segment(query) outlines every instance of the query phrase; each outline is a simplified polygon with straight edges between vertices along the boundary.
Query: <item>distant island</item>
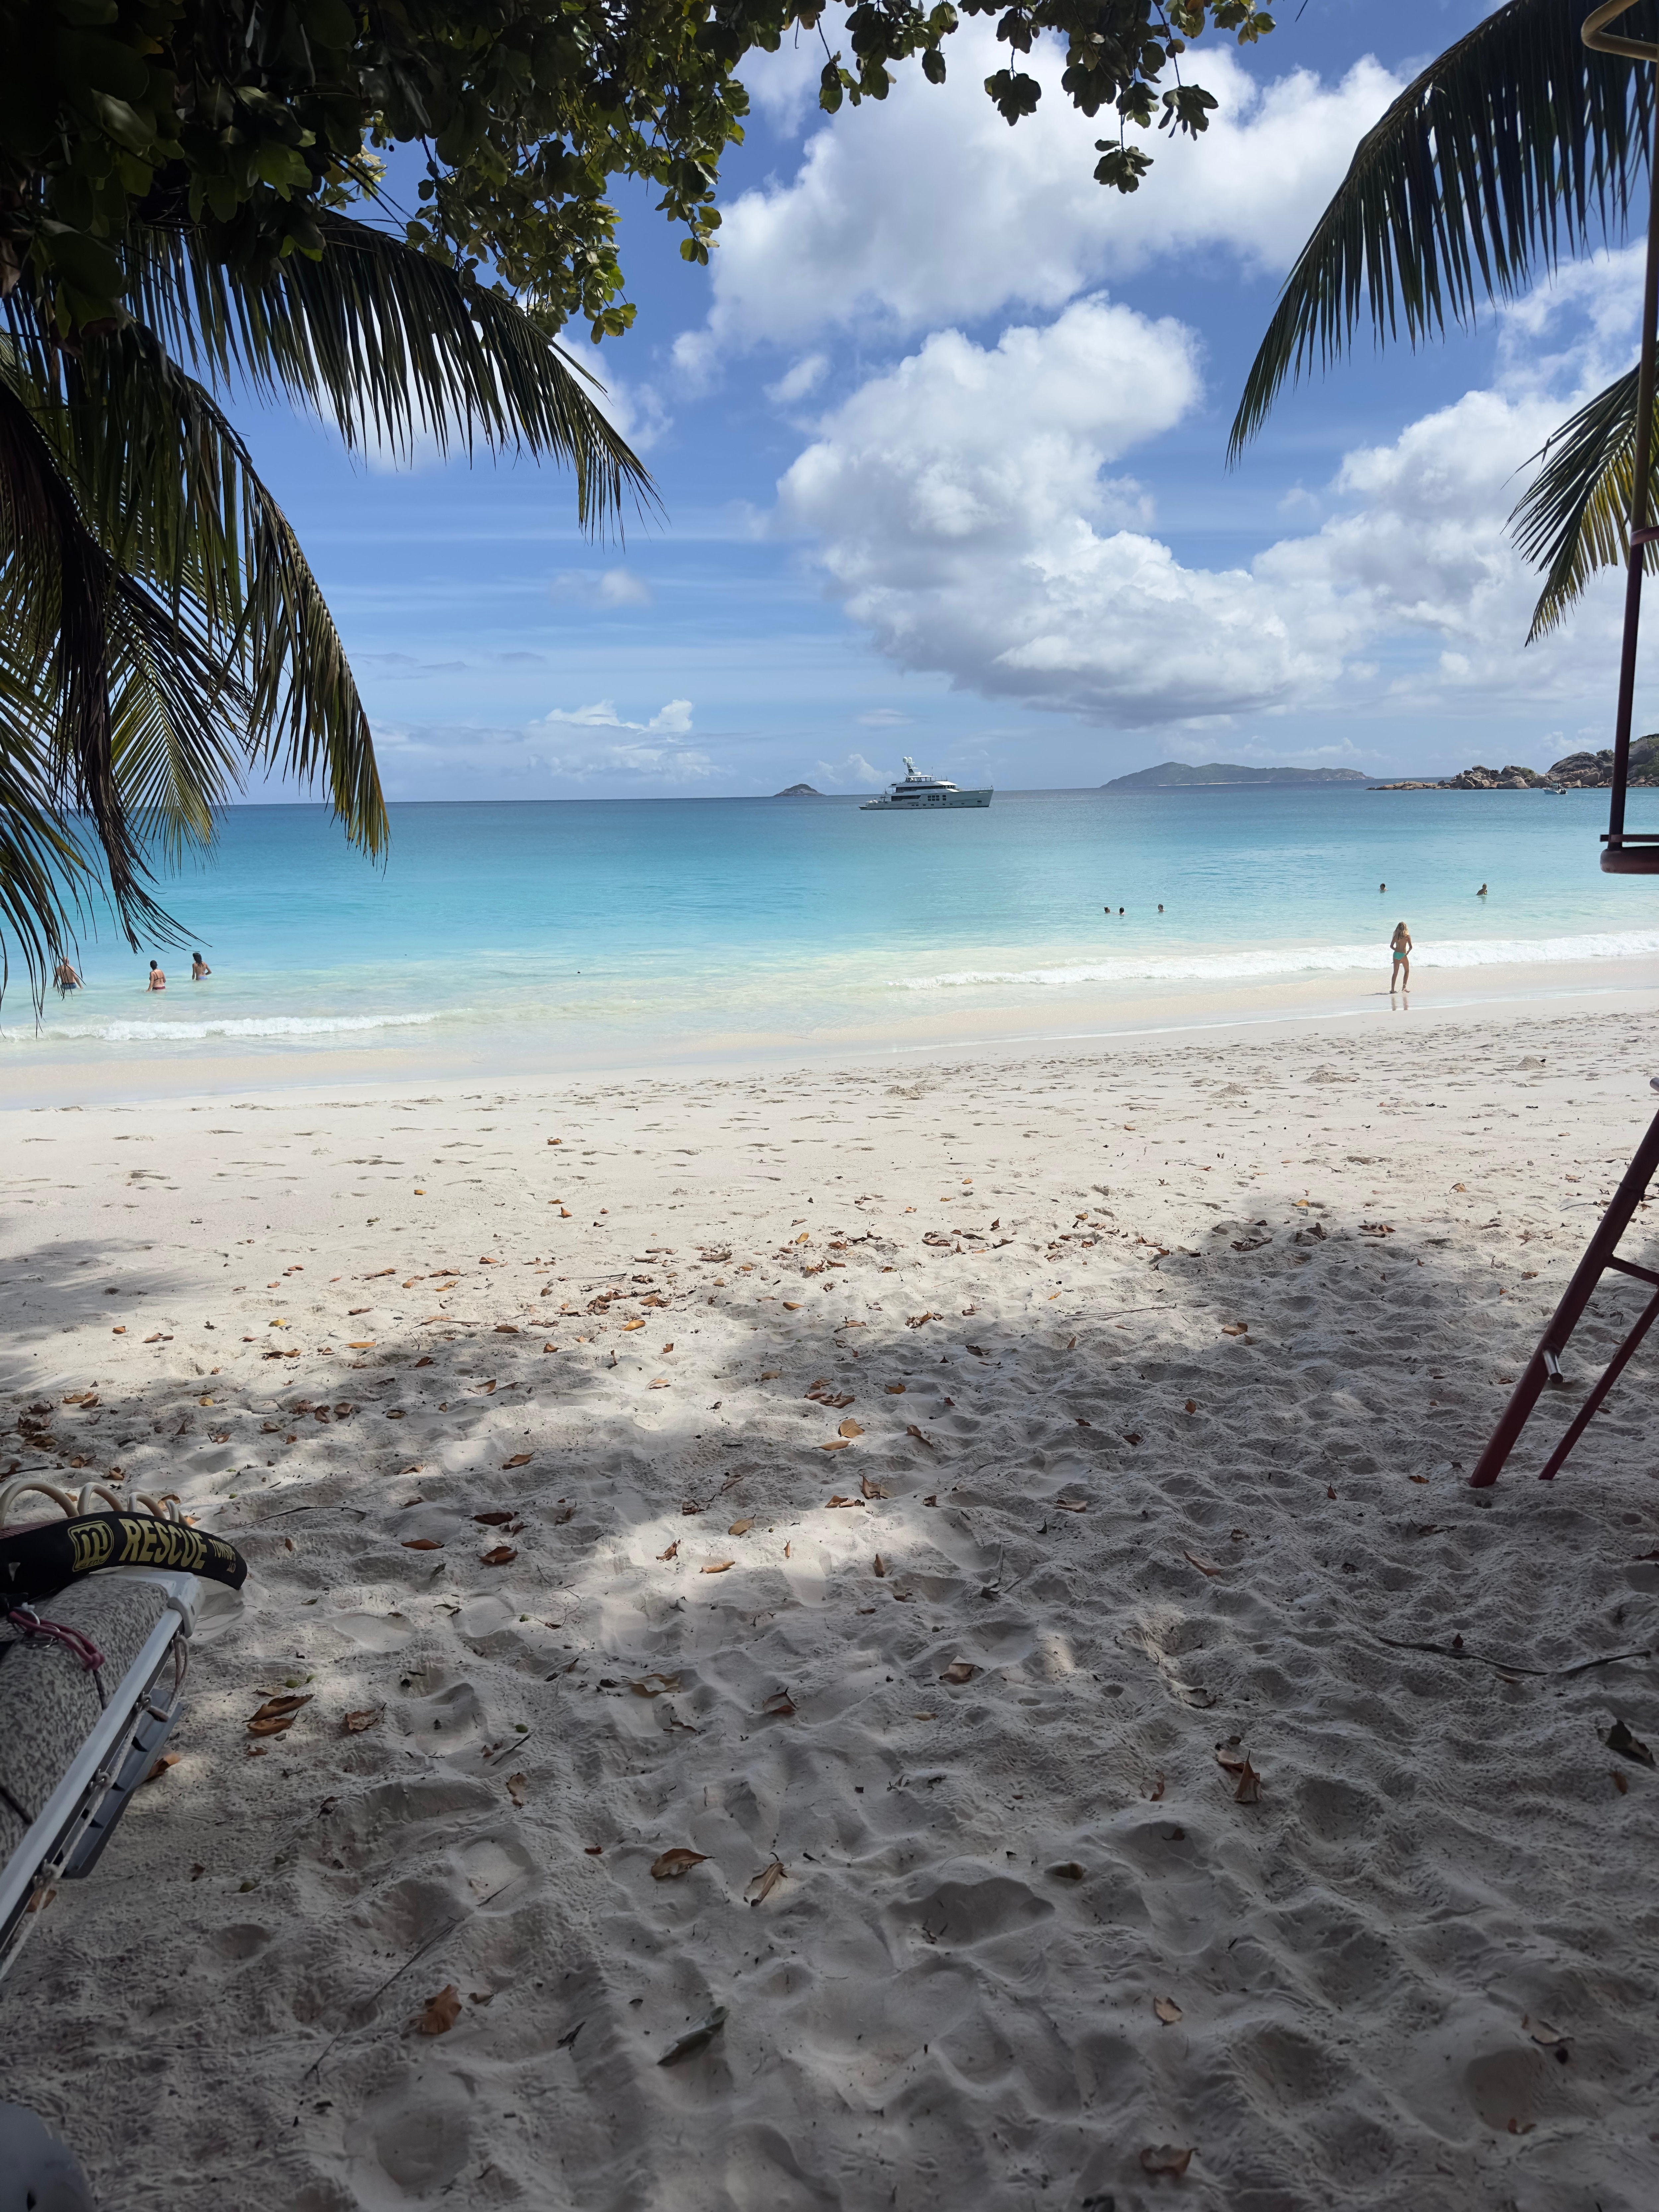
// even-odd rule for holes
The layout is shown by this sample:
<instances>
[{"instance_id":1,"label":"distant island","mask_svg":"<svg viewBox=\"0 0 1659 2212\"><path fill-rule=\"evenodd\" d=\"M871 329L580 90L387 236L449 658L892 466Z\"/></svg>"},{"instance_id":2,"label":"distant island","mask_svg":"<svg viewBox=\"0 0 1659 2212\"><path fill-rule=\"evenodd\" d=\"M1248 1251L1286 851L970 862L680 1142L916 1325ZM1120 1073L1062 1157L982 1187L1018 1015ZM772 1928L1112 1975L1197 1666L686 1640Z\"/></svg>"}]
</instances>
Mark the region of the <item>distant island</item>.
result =
<instances>
[{"instance_id":1,"label":"distant island","mask_svg":"<svg viewBox=\"0 0 1659 2212\"><path fill-rule=\"evenodd\" d=\"M1611 786L1613 756L1610 748L1596 751L1582 751L1566 756L1542 773L1514 763L1498 770L1477 764L1451 777L1438 779L1411 779L1374 786L1382 791L1430 789L1466 791L1515 790L1563 791L1577 788L1606 788ZM1659 732L1632 740L1628 780L1631 787L1659 787Z\"/></svg>"},{"instance_id":2,"label":"distant island","mask_svg":"<svg viewBox=\"0 0 1659 2212\"><path fill-rule=\"evenodd\" d=\"M1340 769L1304 769L1291 768L1261 768L1220 763L1194 765L1172 761L1114 779L1100 787L1106 791L1202 787L1364 783L1371 780L1358 771Z\"/></svg>"},{"instance_id":3,"label":"distant island","mask_svg":"<svg viewBox=\"0 0 1659 2212\"><path fill-rule=\"evenodd\" d=\"M805 797L818 798L825 795L819 793L812 787L804 782L798 782L774 795L778 798L802 798Z\"/></svg>"}]
</instances>

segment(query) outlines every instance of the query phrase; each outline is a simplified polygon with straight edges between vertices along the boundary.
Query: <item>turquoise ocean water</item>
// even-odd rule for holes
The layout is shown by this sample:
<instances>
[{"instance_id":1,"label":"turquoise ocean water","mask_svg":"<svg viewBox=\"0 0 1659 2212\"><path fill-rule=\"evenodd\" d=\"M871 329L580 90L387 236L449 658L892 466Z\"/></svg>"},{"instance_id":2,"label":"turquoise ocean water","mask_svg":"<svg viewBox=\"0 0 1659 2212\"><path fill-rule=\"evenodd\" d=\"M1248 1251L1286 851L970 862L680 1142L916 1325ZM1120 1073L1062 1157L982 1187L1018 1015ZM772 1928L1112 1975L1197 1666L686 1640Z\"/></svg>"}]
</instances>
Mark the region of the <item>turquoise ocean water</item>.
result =
<instances>
[{"instance_id":1,"label":"turquoise ocean water","mask_svg":"<svg viewBox=\"0 0 1659 2212\"><path fill-rule=\"evenodd\" d=\"M1478 998L1483 974L1526 968L1538 988L1570 971L1643 985L1659 976L1659 882L1604 878L1596 866L1606 794L1382 793L1338 787L1155 793L1000 793L990 810L926 817L860 812L856 800L690 800L394 805L390 861L380 868L351 854L321 807L252 805L227 811L216 857L165 882L162 895L213 965L211 982L192 987L187 955L152 946L133 957L107 930L83 945L84 992L49 1004L38 1030L21 992L0 1007L0 1069L171 1067L181 1080L208 1060L267 1060L266 1079L322 1077L343 1052L440 1067L619 1066L1158 1024L1322 988L1333 1001L1375 997L1395 921L1412 926L1420 991ZM1632 797L1632 828L1659 828L1659 793ZM170 976L164 998L142 994L152 951Z\"/></svg>"}]
</instances>

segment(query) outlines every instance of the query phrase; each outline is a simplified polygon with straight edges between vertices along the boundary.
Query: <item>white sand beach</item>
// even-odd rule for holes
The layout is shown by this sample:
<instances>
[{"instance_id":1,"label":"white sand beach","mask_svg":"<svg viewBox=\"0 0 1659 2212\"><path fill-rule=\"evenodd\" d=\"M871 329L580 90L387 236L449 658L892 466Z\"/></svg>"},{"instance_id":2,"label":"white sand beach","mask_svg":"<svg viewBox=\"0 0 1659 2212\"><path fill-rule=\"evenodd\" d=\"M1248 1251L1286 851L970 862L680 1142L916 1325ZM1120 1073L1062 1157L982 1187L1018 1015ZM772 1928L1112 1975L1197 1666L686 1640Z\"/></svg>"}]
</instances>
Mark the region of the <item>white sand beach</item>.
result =
<instances>
[{"instance_id":1,"label":"white sand beach","mask_svg":"<svg viewBox=\"0 0 1659 2212\"><path fill-rule=\"evenodd\" d=\"M201 1637L175 1765L141 1795L94 1880L58 1893L13 1972L0 2014L4 2088L62 2126L111 2211L523 2205L554 2212L1011 2212L1201 2206L1230 2212L1644 2212L1659 2201L1657 1777L1600 1740L1614 1719L1659 1746L1655 1663L1659 1632L1659 1464L1644 1354L1553 1486L1531 1479L1579 1393L1554 1399L1494 1492L1463 1479L1654 1105L1650 1018L1550 1010L1530 1020L1486 1017L859 1069L226 1097L9 1113L3 1467L168 1488L247 1554L250 1583ZM1607 1291L1570 1366L1593 1374L1641 1293ZM273 1695L308 1696L286 1733L251 1736L249 1717ZM724 2022L672 2065L670 2048L721 2008Z\"/></svg>"}]
</instances>

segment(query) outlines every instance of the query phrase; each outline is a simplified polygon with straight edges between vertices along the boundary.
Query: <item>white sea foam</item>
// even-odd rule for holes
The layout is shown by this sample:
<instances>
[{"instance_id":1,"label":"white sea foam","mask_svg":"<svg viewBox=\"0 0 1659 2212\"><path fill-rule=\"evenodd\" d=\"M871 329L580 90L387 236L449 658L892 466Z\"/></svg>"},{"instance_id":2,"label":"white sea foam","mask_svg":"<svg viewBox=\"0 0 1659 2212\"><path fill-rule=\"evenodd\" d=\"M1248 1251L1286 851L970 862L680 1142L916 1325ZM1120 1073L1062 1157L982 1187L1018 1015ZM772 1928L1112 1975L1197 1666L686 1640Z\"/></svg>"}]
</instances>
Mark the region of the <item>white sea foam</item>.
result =
<instances>
[{"instance_id":1,"label":"white sea foam","mask_svg":"<svg viewBox=\"0 0 1659 2212\"><path fill-rule=\"evenodd\" d=\"M118 1043L195 1042L211 1037L259 1039L315 1036L428 1024L461 1009L332 1017L266 1016L204 1020L197 1022L119 1020L83 1024L52 1023L49 1033L52 1041L76 1039ZM0 1028L0 1042L34 1042L40 1034L32 1030Z\"/></svg>"},{"instance_id":2,"label":"white sea foam","mask_svg":"<svg viewBox=\"0 0 1659 2212\"><path fill-rule=\"evenodd\" d=\"M1137 981L1239 981L1382 968L1388 959L1387 947L1369 944L1266 947L1228 951L1121 957L1075 965L1018 969L963 970L890 979L888 988L914 991L1016 986L1063 988L1091 984L1120 984ZM1444 969L1627 959L1659 955L1659 932L1628 932L1532 939L1484 939L1439 944L1413 953L1413 968Z\"/></svg>"}]
</instances>

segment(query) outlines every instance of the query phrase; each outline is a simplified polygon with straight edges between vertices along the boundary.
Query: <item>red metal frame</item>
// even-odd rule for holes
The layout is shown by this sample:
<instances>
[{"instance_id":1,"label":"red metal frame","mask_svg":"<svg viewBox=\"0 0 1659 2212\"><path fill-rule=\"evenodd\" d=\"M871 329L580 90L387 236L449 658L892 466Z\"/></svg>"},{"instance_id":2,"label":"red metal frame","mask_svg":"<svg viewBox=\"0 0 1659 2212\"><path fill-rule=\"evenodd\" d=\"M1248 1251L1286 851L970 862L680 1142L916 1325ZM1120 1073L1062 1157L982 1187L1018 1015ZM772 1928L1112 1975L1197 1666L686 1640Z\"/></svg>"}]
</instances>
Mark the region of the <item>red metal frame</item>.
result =
<instances>
[{"instance_id":1,"label":"red metal frame","mask_svg":"<svg viewBox=\"0 0 1659 2212\"><path fill-rule=\"evenodd\" d=\"M1494 1483L1516 1445L1545 1386L1564 1382L1559 1363L1602 1276L1610 1272L1638 1279L1656 1291L1540 1471L1540 1480L1553 1479L1659 1315L1659 1273L1617 1257L1617 1247L1659 1169L1659 1113L1656 1115L1470 1478L1471 1487L1486 1487Z\"/></svg>"}]
</instances>

